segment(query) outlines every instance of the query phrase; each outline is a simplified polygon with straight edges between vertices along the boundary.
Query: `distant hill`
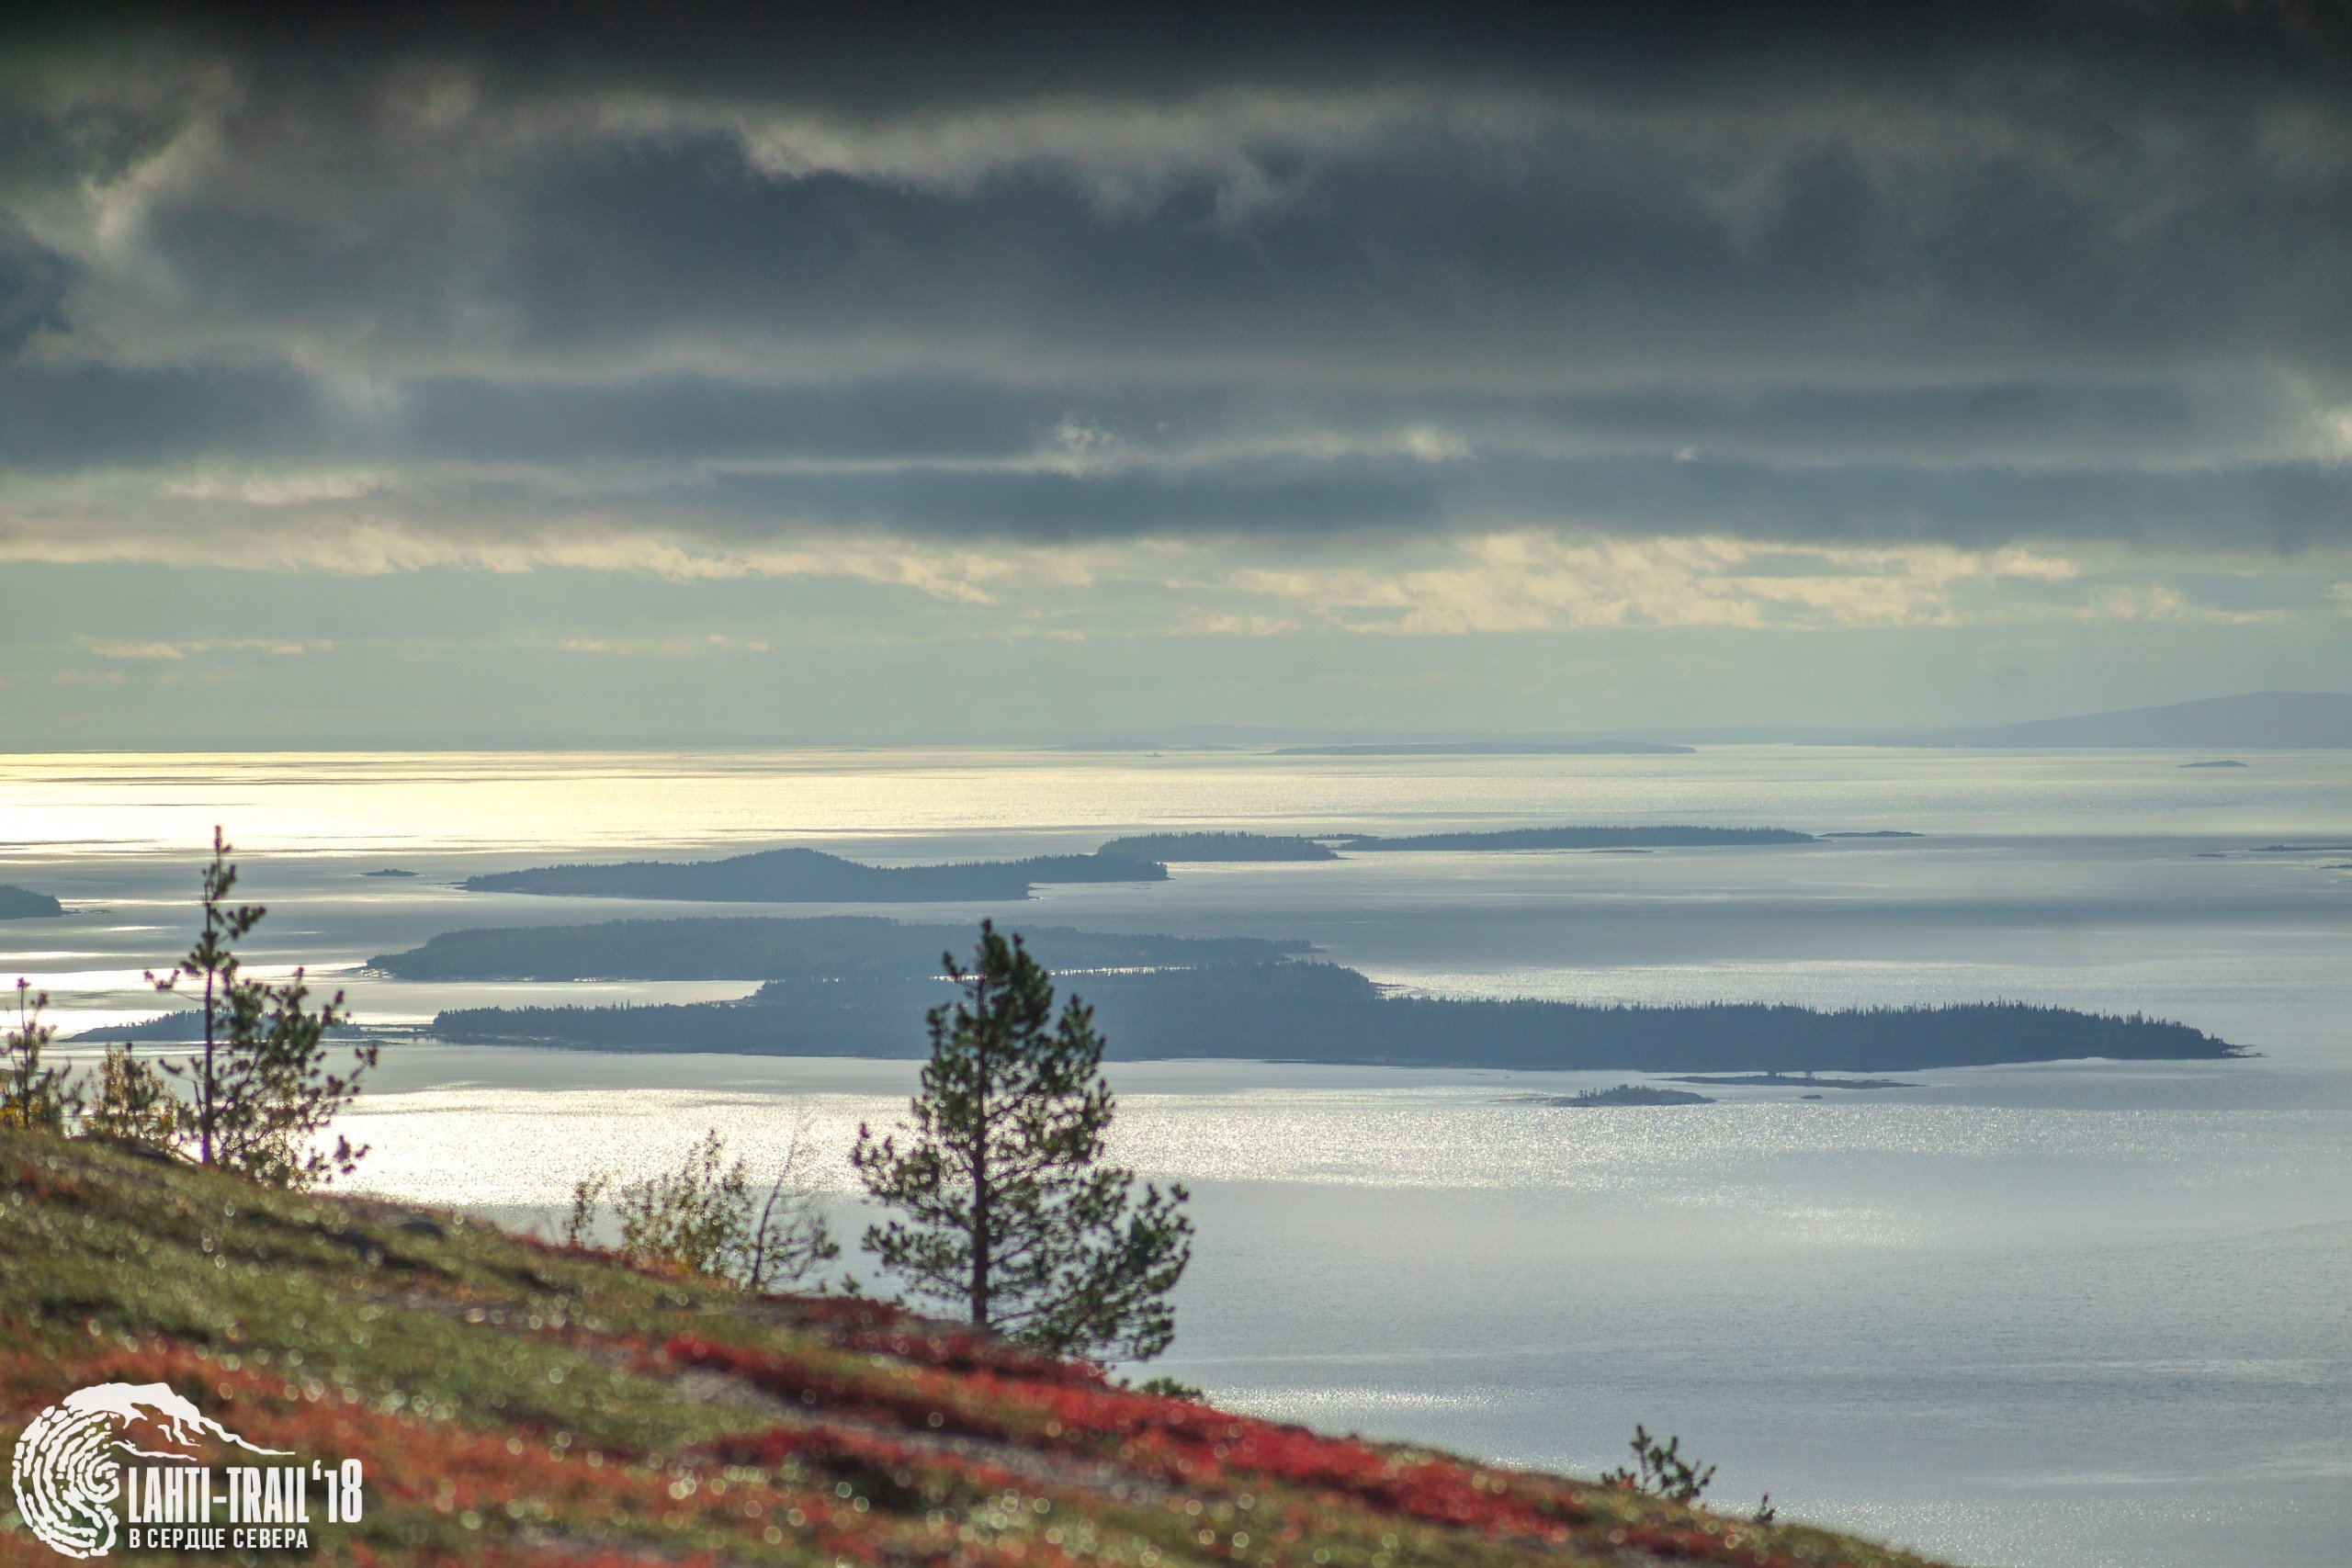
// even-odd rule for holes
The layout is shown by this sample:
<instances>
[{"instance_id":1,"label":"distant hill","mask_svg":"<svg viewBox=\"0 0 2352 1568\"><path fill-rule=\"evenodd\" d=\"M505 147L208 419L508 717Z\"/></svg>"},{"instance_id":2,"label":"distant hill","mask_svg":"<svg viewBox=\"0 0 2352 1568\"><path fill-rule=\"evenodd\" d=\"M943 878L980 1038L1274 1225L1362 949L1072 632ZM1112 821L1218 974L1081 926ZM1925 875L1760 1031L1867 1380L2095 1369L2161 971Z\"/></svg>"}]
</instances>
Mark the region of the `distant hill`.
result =
<instances>
[{"instance_id":1,"label":"distant hill","mask_svg":"<svg viewBox=\"0 0 2352 1568\"><path fill-rule=\"evenodd\" d=\"M11 885L0 885L0 919L60 917L65 912L58 898Z\"/></svg>"},{"instance_id":2,"label":"distant hill","mask_svg":"<svg viewBox=\"0 0 2352 1568\"><path fill-rule=\"evenodd\" d=\"M700 863L644 862L561 865L471 876L461 885L468 891L524 893L535 895L733 902L926 902L1025 899L1035 883L1164 881L1165 865L1098 855L1038 856L1024 860L892 867L868 865L806 848L787 848Z\"/></svg>"},{"instance_id":3,"label":"distant hill","mask_svg":"<svg viewBox=\"0 0 2352 1568\"><path fill-rule=\"evenodd\" d=\"M1983 728L1928 732L1883 743L1895 745L1986 748L2058 748L2275 750L2352 748L2352 694L2270 692Z\"/></svg>"}]
</instances>

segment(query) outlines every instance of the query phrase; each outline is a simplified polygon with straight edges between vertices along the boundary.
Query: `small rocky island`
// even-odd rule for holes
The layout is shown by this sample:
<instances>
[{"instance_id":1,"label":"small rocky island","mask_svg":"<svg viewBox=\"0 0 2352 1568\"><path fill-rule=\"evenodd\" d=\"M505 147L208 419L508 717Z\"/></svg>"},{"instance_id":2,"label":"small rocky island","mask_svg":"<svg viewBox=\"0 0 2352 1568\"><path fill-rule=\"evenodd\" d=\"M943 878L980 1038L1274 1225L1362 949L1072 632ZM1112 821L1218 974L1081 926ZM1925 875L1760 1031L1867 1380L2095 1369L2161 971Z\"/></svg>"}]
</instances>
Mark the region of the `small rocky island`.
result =
<instances>
[{"instance_id":1,"label":"small rocky island","mask_svg":"<svg viewBox=\"0 0 2352 1568\"><path fill-rule=\"evenodd\" d=\"M1627 1083L1602 1089L1585 1090L1572 1095L1555 1096L1540 1095L1514 1097L1511 1102L1537 1105L1548 1108L1591 1109L1623 1107L1657 1107L1717 1103L1713 1098L1691 1092Z\"/></svg>"},{"instance_id":2,"label":"small rocky island","mask_svg":"<svg viewBox=\"0 0 2352 1568\"><path fill-rule=\"evenodd\" d=\"M60 901L54 897L11 885L0 885L0 919L61 918L65 912Z\"/></svg>"}]
</instances>

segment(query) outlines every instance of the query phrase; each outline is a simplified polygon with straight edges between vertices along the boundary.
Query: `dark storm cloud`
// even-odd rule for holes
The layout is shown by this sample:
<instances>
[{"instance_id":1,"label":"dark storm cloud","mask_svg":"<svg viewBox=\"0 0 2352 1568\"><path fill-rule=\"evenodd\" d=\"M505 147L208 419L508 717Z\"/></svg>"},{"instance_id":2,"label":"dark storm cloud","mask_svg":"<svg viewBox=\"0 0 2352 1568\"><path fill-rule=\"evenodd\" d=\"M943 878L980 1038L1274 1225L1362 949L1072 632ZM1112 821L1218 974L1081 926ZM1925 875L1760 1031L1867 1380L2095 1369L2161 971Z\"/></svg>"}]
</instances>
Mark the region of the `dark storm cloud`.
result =
<instances>
[{"instance_id":1,"label":"dark storm cloud","mask_svg":"<svg viewBox=\"0 0 2352 1568\"><path fill-rule=\"evenodd\" d=\"M707 482L707 503L737 518L753 537L775 519L816 519L919 536L958 536L1064 543L1176 533L1240 536L1291 533L1310 535L1430 528L1443 521L1439 486L1429 475L1378 471L1371 465L1351 462L1312 475L1262 476L1227 474L1195 477L1132 470L1089 474L909 471L876 477L722 473Z\"/></svg>"},{"instance_id":2,"label":"dark storm cloud","mask_svg":"<svg viewBox=\"0 0 2352 1568\"><path fill-rule=\"evenodd\" d=\"M1238 79L1316 87L1370 80L1527 81L1555 88L1657 93L1677 86L1715 88L1768 75L1792 85L1857 70L1911 84L1952 80L1981 62L2059 52L2112 57L2150 72L2326 73L2352 46L2352 22L2329 0L2080 0L1869 6L1836 0L1689 0L1668 8L1638 0L1589 0L1574 7L1466 3L1441 6L1214 0L1181 7L1108 7L1090 0L948 4L877 0L853 6L777 6L760 0L709 0L655 8L619 0L484 6L463 0L416 0L396 8L177 0L84 7L97 27L140 26L322 69L407 57L463 59L520 84L607 84L773 96L871 113L982 105L1070 85L1152 96ZM57 17L52 37L84 31L73 17Z\"/></svg>"},{"instance_id":3,"label":"dark storm cloud","mask_svg":"<svg viewBox=\"0 0 2352 1568\"><path fill-rule=\"evenodd\" d=\"M62 367L0 365L0 469L37 474L161 464L212 457L329 457L337 447L332 419L308 378L285 368L235 369L216 367L130 368L84 364Z\"/></svg>"},{"instance_id":4,"label":"dark storm cloud","mask_svg":"<svg viewBox=\"0 0 2352 1568\"><path fill-rule=\"evenodd\" d=\"M238 6L112 12L110 31L64 27L9 60L0 204L0 464L21 473L307 462L380 465L371 516L397 515L404 493L472 497L530 515L645 504L718 538L802 527L1035 539L1545 525L1841 541L2048 538L2289 549L2347 537L2342 457L2352 451L2352 116L2343 13L2319 7L2146 5L1580 8L1573 28L1538 8L1328 14L1265 6L1113 24L1100 8L567 8L557 23L510 8L362 10L314 24Z\"/></svg>"},{"instance_id":5,"label":"dark storm cloud","mask_svg":"<svg viewBox=\"0 0 2352 1568\"><path fill-rule=\"evenodd\" d=\"M18 352L37 331L61 329L66 324L61 310L69 270L63 258L0 227L0 361Z\"/></svg>"}]
</instances>

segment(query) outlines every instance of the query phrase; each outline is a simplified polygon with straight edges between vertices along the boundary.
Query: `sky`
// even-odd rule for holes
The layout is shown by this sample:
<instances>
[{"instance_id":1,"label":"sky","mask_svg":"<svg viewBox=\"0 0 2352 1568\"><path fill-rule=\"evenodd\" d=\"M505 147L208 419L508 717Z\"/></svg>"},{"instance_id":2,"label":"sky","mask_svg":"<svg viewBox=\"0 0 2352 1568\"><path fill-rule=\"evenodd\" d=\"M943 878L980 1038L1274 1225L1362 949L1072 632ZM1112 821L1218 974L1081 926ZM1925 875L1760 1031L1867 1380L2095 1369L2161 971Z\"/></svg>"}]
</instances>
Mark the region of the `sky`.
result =
<instances>
[{"instance_id":1,"label":"sky","mask_svg":"<svg viewBox=\"0 0 2352 1568\"><path fill-rule=\"evenodd\" d=\"M1046 739L1209 724L1355 731L1549 733L1991 722L2259 690L2352 688L2352 33L2333 6L2112 2L2072 5L1199 7L1123 21L1103 6L387 6L326 22L266 6L92 6L0 44L0 747Z\"/></svg>"}]
</instances>

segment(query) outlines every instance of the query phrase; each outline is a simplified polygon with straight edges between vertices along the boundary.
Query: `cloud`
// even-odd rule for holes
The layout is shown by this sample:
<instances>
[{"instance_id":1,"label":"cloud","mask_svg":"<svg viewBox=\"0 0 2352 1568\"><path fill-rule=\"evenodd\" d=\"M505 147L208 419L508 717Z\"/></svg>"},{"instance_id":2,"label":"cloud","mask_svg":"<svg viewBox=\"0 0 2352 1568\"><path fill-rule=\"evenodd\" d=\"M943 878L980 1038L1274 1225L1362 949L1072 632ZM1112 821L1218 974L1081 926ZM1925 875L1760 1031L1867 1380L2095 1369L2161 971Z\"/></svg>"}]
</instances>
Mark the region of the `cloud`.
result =
<instances>
[{"instance_id":1,"label":"cloud","mask_svg":"<svg viewBox=\"0 0 2352 1568\"><path fill-rule=\"evenodd\" d=\"M774 645L766 639L736 637L722 633L650 637L566 637L555 640L552 646L560 651L616 656L626 658L684 659L720 654L764 654L774 651Z\"/></svg>"},{"instance_id":2,"label":"cloud","mask_svg":"<svg viewBox=\"0 0 2352 1568\"><path fill-rule=\"evenodd\" d=\"M1278 9L1130 26L1047 13L816 17L727 6L689 26L594 6L494 22L453 7L322 25L160 11L0 64L0 556L23 559L220 559L311 570L594 566L681 576L831 570L984 604L996 592L955 553L1083 552L1107 541L1487 539L1519 533L1984 552L2015 545L2291 555L2352 539L2352 321L2335 303L2352 265L2352 109L2334 85L2347 35L2324 8L2083 6L1779 9L1766 30L1732 8L1595 8L1575 24L1468 6L1373 19ZM1771 592L1810 615L1897 615L1916 607L1792 578ZM1497 602L1465 615L1498 623L1557 611ZM1774 614L1762 589L1708 614Z\"/></svg>"},{"instance_id":3,"label":"cloud","mask_svg":"<svg viewBox=\"0 0 2352 1568\"><path fill-rule=\"evenodd\" d=\"M76 635L74 644L99 657L119 660L177 662L210 652L255 652L277 657L294 657L334 648L332 641L301 641L280 638L253 637L185 642L148 641Z\"/></svg>"},{"instance_id":4,"label":"cloud","mask_svg":"<svg viewBox=\"0 0 2352 1568\"><path fill-rule=\"evenodd\" d=\"M1391 570L1295 566L1243 571L1229 583L1235 591L1288 602L1329 625L1361 632L1442 636L1623 627L1789 629L1955 625L2049 612L1996 600L1995 591L2011 583L2066 584L2081 573L2075 563L2023 551L1964 552L1939 547L1867 550L1813 547L1774 547L1726 537L1639 541L1569 537L1521 531L1460 540L1436 563L1406 563Z\"/></svg>"}]
</instances>

